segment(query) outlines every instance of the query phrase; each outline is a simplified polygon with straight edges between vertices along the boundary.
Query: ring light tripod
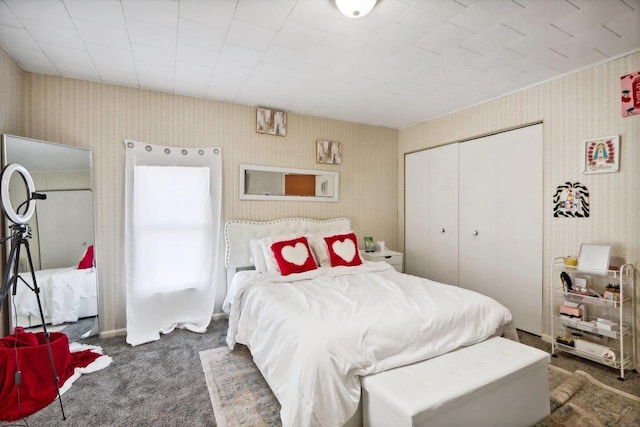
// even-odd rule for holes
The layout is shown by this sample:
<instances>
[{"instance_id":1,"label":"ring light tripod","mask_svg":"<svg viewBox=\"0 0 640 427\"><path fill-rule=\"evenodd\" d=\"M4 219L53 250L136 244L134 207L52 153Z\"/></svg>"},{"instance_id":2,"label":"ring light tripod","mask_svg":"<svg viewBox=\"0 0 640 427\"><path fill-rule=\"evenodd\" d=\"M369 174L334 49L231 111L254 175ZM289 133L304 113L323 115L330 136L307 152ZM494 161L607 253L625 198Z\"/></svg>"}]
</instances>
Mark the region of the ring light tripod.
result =
<instances>
[{"instance_id":1,"label":"ring light tripod","mask_svg":"<svg viewBox=\"0 0 640 427\"><path fill-rule=\"evenodd\" d=\"M5 217L13 223L10 227L10 235L0 240L0 244L10 240L10 250L0 291L0 309L10 289L12 288L12 295L16 295L19 280L35 293L43 330L44 338L53 375L53 379L61 409L63 420L66 420L59 387L59 378L56 371L48 333L40 298L40 289L37 284L29 243L30 229L28 222L35 212L35 199L46 199L46 195L36 193L33 179L25 167L19 164L13 163L5 167L0 178L0 200ZM14 210L10 199L10 183L13 173L18 173L26 185L28 193L28 199ZM21 249L24 246L32 281L32 286L19 275L19 268ZM16 371L15 380L16 387L21 383L21 375ZM26 204L26 211L23 215L19 213L20 208Z\"/></svg>"}]
</instances>

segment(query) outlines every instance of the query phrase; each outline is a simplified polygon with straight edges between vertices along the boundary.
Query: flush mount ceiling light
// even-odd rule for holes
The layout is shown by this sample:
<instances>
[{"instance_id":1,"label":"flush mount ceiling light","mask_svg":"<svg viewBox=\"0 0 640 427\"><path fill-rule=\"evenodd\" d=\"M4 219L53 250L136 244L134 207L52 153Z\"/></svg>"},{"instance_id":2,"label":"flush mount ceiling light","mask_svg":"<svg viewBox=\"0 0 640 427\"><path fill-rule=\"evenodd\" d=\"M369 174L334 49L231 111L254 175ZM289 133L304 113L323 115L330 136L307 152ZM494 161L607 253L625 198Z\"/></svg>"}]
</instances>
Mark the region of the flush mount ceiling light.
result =
<instances>
[{"instance_id":1,"label":"flush mount ceiling light","mask_svg":"<svg viewBox=\"0 0 640 427\"><path fill-rule=\"evenodd\" d=\"M378 0L336 0L336 5L342 14L349 18L361 18L368 14L373 8Z\"/></svg>"}]
</instances>

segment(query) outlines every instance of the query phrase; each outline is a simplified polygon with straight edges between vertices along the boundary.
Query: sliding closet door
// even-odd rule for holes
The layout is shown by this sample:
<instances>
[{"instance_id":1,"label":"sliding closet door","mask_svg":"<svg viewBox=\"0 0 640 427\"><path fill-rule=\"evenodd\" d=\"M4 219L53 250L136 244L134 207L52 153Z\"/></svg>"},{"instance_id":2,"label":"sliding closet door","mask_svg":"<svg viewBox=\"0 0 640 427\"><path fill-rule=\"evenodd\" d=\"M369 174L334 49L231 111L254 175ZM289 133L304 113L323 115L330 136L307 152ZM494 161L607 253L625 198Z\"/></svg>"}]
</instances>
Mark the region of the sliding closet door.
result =
<instances>
[{"instance_id":1,"label":"sliding closet door","mask_svg":"<svg viewBox=\"0 0 640 427\"><path fill-rule=\"evenodd\" d=\"M460 180L459 275L459 285L480 292L496 299L511 310L517 328L539 335L542 330L542 126L539 124L461 143L459 153Z\"/></svg>"},{"instance_id":2,"label":"sliding closet door","mask_svg":"<svg viewBox=\"0 0 640 427\"><path fill-rule=\"evenodd\" d=\"M458 284L458 143L409 154L405 158L405 271L410 274L428 278L432 280L454 285Z\"/></svg>"},{"instance_id":3,"label":"sliding closet door","mask_svg":"<svg viewBox=\"0 0 640 427\"><path fill-rule=\"evenodd\" d=\"M429 150L425 150L414 153L408 154L405 157L405 266L405 273L428 278L428 264L426 260L432 251L428 239L429 217L428 213L429 193L427 186L429 178L428 170L429 158Z\"/></svg>"}]
</instances>

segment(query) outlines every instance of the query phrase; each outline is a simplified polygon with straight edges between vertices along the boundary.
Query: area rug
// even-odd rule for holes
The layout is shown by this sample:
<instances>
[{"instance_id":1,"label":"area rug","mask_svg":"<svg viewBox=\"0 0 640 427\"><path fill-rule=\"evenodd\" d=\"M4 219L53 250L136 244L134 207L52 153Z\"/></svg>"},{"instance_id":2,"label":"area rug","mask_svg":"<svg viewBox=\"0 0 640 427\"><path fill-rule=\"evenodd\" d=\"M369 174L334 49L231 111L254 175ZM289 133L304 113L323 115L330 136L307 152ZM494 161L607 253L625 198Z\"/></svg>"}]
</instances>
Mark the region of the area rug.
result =
<instances>
[{"instance_id":1,"label":"area rug","mask_svg":"<svg viewBox=\"0 0 640 427\"><path fill-rule=\"evenodd\" d=\"M199 352L216 420L219 427L252 426L281 426L279 417L280 405L252 360L250 353L246 347L237 344L234 352L225 347ZM551 427L640 426L640 398L600 383L583 371L570 372L554 366L548 365L551 414L535 426L540 427Z\"/></svg>"},{"instance_id":2,"label":"area rug","mask_svg":"<svg viewBox=\"0 0 640 427\"><path fill-rule=\"evenodd\" d=\"M551 414L535 426L538 427L561 427L630 426L640 426L640 397L632 395L608 386L596 380L587 373L579 370L571 373L549 364L549 374Z\"/></svg>"},{"instance_id":3,"label":"area rug","mask_svg":"<svg viewBox=\"0 0 640 427\"><path fill-rule=\"evenodd\" d=\"M270 426L281 426L280 415L280 404L272 393L268 385L253 362L250 352L245 346L237 345L232 352L226 346L200 352L200 357L216 420L218 427L253 426L257 427Z\"/></svg>"}]
</instances>

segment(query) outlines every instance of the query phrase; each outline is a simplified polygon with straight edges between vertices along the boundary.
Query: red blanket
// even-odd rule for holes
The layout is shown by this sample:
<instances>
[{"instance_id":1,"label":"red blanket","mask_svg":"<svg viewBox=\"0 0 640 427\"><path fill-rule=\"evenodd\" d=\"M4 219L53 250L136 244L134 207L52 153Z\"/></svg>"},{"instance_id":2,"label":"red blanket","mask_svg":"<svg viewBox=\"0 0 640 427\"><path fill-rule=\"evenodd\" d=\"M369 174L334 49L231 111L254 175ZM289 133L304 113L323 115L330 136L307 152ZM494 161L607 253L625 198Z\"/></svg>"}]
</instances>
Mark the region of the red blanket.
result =
<instances>
[{"instance_id":1,"label":"red blanket","mask_svg":"<svg viewBox=\"0 0 640 427\"><path fill-rule=\"evenodd\" d=\"M43 333L33 333L17 332L16 334L0 339L0 420L7 421L13 421L32 414L54 401L57 395L53 374ZM70 354L68 338L64 333L50 333L50 342L56 373L59 379L58 386L61 387L74 373L75 367L85 367L102 355L88 350ZM16 374L19 370L21 374L20 384L16 384Z\"/></svg>"}]
</instances>

